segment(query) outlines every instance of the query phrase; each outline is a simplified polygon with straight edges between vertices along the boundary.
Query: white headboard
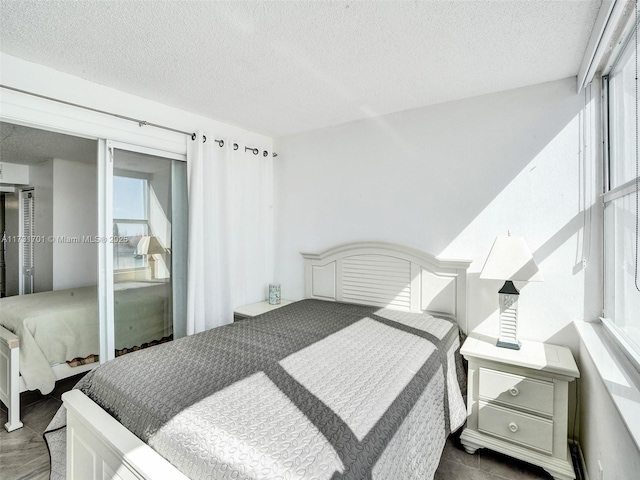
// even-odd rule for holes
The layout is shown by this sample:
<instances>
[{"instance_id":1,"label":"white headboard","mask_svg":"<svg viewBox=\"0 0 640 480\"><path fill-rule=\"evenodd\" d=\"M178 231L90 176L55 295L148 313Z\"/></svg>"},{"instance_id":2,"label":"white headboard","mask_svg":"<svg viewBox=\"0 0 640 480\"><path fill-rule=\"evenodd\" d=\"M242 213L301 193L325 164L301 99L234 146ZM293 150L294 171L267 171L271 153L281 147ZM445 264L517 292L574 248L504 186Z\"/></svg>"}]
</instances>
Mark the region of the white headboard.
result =
<instances>
[{"instance_id":1,"label":"white headboard","mask_svg":"<svg viewBox=\"0 0 640 480\"><path fill-rule=\"evenodd\" d=\"M416 248L384 242L359 242L338 246L319 254L302 253L305 260L305 297L325 300L385 307L414 312L425 312L454 318L465 333L467 332L466 289L466 273L471 260L444 260Z\"/></svg>"}]
</instances>

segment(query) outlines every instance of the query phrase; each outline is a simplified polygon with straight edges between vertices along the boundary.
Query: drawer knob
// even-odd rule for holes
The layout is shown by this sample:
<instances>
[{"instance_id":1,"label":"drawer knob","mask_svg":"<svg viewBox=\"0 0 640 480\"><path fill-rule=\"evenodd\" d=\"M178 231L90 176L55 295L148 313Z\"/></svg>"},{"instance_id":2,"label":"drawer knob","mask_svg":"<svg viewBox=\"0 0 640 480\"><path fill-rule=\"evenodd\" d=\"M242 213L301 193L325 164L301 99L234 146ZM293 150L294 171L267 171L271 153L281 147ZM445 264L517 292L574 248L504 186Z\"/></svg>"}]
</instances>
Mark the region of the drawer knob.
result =
<instances>
[{"instance_id":1,"label":"drawer knob","mask_svg":"<svg viewBox=\"0 0 640 480\"><path fill-rule=\"evenodd\" d=\"M515 397L516 396L519 394L519 391L517 387L512 387L509 389L509 393L513 396Z\"/></svg>"},{"instance_id":2,"label":"drawer knob","mask_svg":"<svg viewBox=\"0 0 640 480\"><path fill-rule=\"evenodd\" d=\"M508 426L510 431L514 433L518 431L518 425L513 422L511 422Z\"/></svg>"}]
</instances>

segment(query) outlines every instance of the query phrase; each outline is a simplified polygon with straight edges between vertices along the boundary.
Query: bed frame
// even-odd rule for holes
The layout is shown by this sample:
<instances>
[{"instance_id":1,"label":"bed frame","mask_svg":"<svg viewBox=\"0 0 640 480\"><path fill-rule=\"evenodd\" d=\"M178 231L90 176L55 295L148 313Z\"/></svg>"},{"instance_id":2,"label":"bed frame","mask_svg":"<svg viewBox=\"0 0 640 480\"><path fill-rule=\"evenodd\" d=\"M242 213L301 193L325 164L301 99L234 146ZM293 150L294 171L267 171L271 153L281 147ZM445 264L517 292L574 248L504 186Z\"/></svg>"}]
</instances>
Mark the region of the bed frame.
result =
<instances>
[{"instance_id":1,"label":"bed frame","mask_svg":"<svg viewBox=\"0 0 640 480\"><path fill-rule=\"evenodd\" d=\"M359 242L336 247L319 254L301 253L305 260L305 297L333 301L378 306L413 312L422 312L454 318L463 332L467 333L466 290L466 272L471 262L467 260L445 260L413 247L380 242Z\"/></svg>"},{"instance_id":2,"label":"bed frame","mask_svg":"<svg viewBox=\"0 0 640 480\"><path fill-rule=\"evenodd\" d=\"M302 254L305 259L305 297L309 298L386 307L407 311L435 313L455 318L464 332L467 328L466 295L466 272L471 262L467 260L444 260L415 248L379 242L365 242L339 246L320 254ZM64 394L62 398L67 410L67 479L89 480L124 479L187 479L184 475L77 389Z\"/></svg>"},{"instance_id":3,"label":"bed frame","mask_svg":"<svg viewBox=\"0 0 640 480\"><path fill-rule=\"evenodd\" d=\"M8 408L8 420L4 427L9 432L21 428L23 424L20 420L20 393L28 390L24 381L19 372L19 338L14 334L0 325L0 401ZM51 367L56 381L83 373L97 367L98 363L96 362L75 367L71 367L66 364L59 364Z\"/></svg>"}]
</instances>

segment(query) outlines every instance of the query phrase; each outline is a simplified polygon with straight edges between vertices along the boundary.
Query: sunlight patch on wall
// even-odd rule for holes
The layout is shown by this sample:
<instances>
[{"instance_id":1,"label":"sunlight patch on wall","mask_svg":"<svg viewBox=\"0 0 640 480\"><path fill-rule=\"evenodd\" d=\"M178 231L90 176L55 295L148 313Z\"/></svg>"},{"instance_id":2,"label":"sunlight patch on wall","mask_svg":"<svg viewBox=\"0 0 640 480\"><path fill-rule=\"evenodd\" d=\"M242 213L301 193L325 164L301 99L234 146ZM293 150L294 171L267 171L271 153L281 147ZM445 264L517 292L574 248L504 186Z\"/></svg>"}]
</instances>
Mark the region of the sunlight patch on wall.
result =
<instances>
[{"instance_id":1,"label":"sunlight patch on wall","mask_svg":"<svg viewBox=\"0 0 640 480\"><path fill-rule=\"evenodd\" d=\"M580 114L574 117L566 125L473 220L440 255L444 257L466 256L474 260L469 270L470 329L476 328L486 334L495 334L498 329L498 291L502 281L479 280L479 275L495 238L508 232L524 237L546 280L544 283L530 285L521 281L517 286L524 289L520 301L521 333L524 338L530 337L551 336L561 326L582 315L584 304L584 281L573 278L577 252L583 248L584 176L580 143L584 121ZM501 172L487 172L487 175L499 175ZM531 138L535 137L537 132L531 131Z\"/></svg>"}]
</instances>

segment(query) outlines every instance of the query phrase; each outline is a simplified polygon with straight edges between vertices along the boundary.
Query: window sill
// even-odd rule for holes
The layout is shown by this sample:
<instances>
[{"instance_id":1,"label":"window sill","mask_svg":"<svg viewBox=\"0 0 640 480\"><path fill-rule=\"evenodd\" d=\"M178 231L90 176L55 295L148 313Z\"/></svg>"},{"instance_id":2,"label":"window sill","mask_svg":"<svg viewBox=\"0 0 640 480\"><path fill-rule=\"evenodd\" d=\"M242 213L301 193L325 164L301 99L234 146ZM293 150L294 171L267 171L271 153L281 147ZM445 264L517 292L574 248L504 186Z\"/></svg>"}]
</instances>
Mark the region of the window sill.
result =
<instances>
[{"instance_id":1,"label":"window sill","mask_svg":"<svg viewBox=\"0 0 640 480\"><path fill-rule=\"evenodd\" d=\"M592 360L613 402L636 445L636 448L640 449L640 403L640 373L632 364L626 356L615 343L599 320L594 322L575 321L574 325Z\"/></svg>"},{"instance_id":2,"label":"window sill","mask_svg":"<svg viewBox=\"0 0 640 480\"><path fill-rule=\"evenodd\" d=\"M637 352L635 346L630 343L631 332L625 330L623 333L614 323L614 322L606 318L600 318L601 325L602 325L609 336L608 338L612 338L614 345L617 343L618 347L622 349L622 353L626 355L628 359L636 371L640 372L640 356Z\"/></svg>"}]
</instances>

